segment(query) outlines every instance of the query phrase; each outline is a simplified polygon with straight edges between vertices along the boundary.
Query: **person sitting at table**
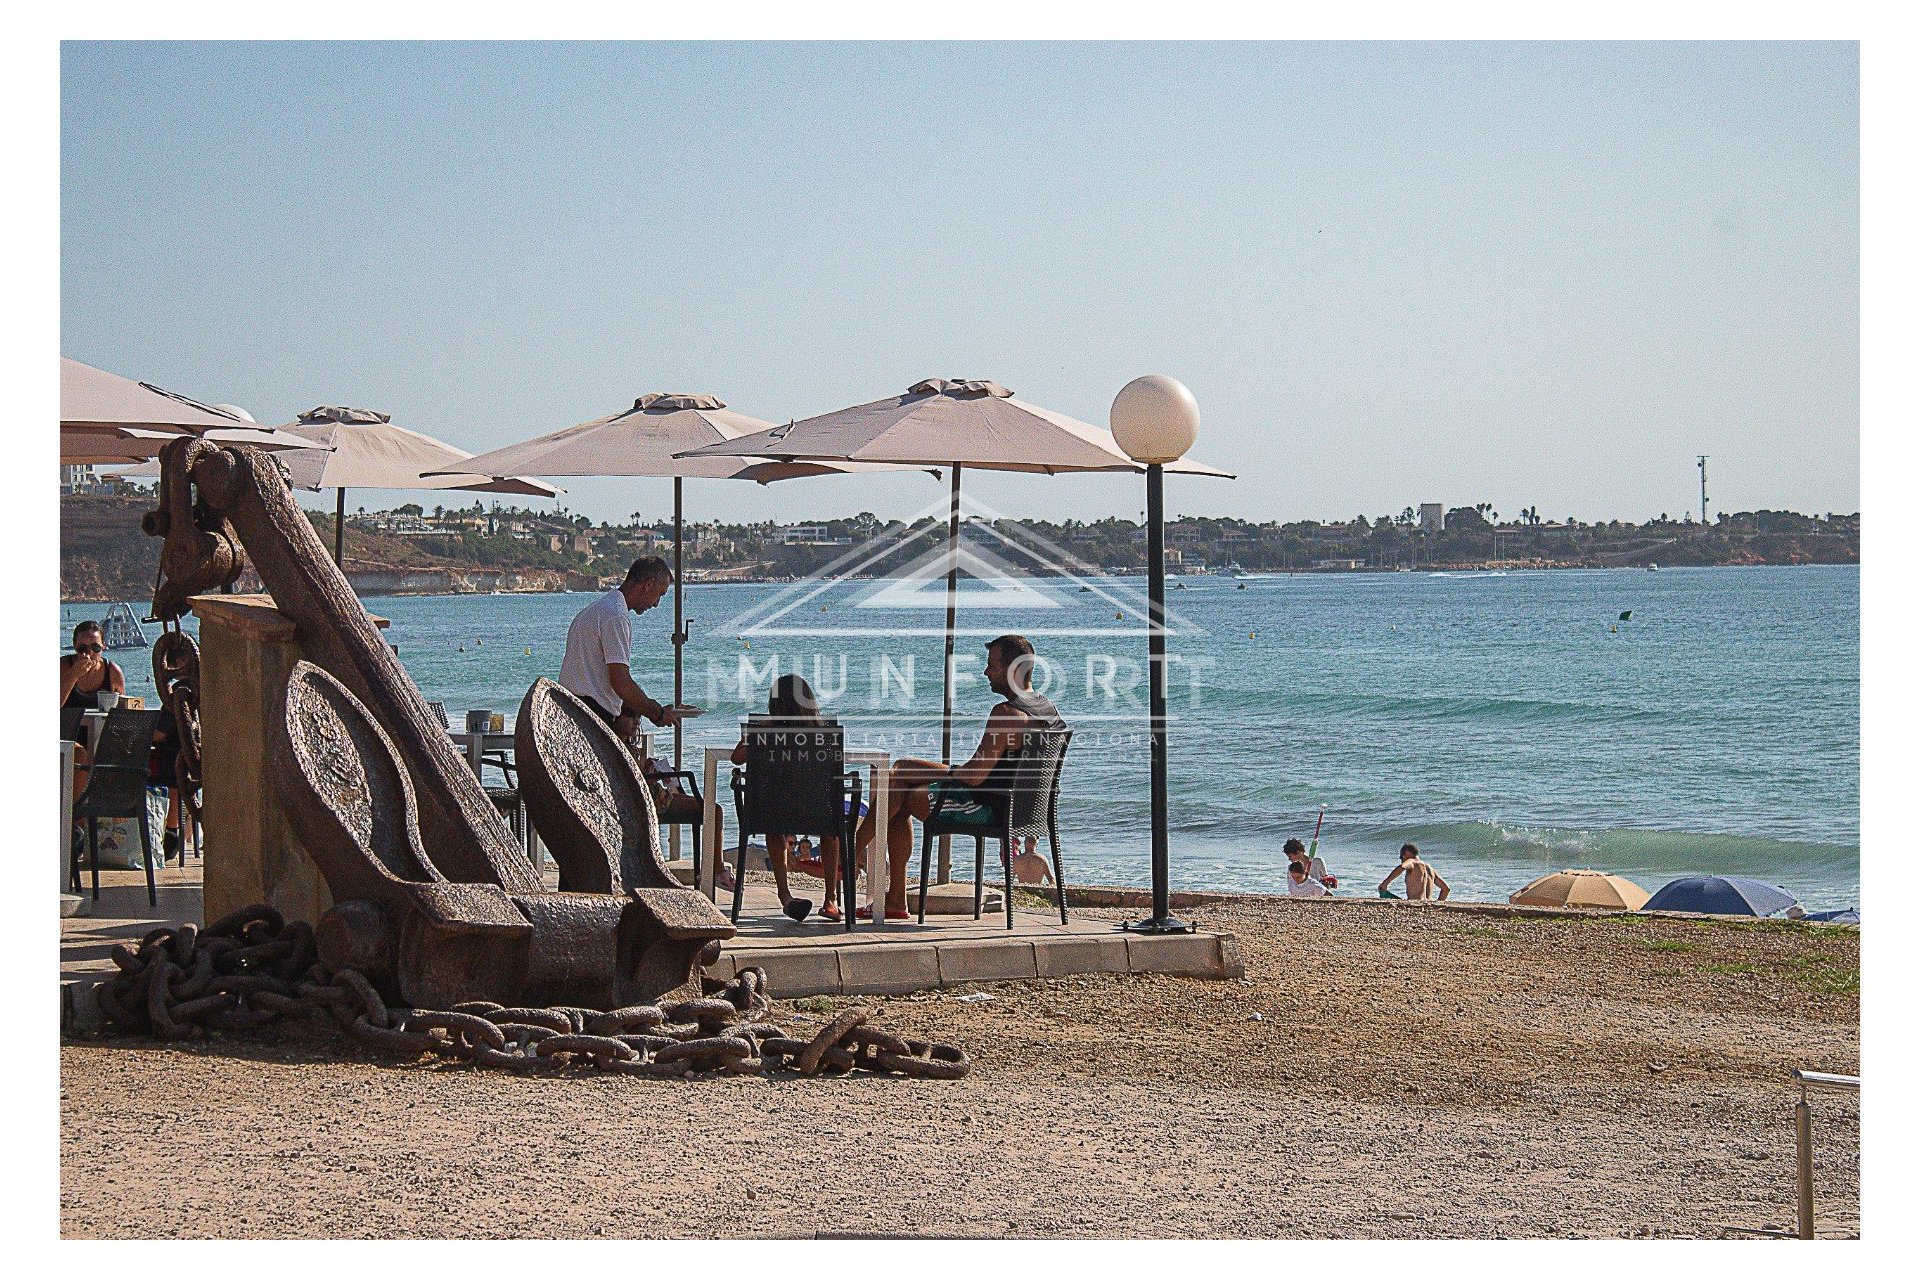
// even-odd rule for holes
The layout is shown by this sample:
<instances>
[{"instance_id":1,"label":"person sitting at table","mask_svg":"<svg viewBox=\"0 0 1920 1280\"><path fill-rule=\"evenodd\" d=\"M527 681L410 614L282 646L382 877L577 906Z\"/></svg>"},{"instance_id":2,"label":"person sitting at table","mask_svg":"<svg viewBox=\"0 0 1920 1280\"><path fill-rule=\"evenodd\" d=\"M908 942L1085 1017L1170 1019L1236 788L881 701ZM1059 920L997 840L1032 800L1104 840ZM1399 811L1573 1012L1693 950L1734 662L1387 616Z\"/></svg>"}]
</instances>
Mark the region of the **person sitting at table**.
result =
<instances>
[{"instance_id":1,"label":"person sitting at table","mask_svg":"<svg viewBox=\"0 0 1920 1280\"><path fill-rule=\"evenodd\" d=\"M807 681L796 673L776 678L769 695L768 715L782 730L804 729L822 724L816 695ZM796 921L804 920L813 907L810 900L793 898L788 885L789 857L795 838L790 834L768 834L767 851L783 911ZM825 901L820 912L822 918L831 921L843 920L836 895L840 872L840 840L833 836L823 836L820 847L823 857L822 870L825 887ZM743 736L730 755L732 764L743 765L747 762L747 745L743 726Z\"/></svg>"},{"instance_id":2,"label":"person sitting at table","mask_svg":"<svg viewBox=\"0 0 1920 1280\"><path fill-rule=\"evenodd\" d=\"M985 817L1010 788L1015 761L1026 733L1039 730L1064 730L1067 725L1051 701L1031 688L1035 649L1026 637L1008 634L988 641L984 674L990 687L1004 699L990 711L978 748L967 762L951 766L920 759L904 759L893 764L890 775L891 797L887 843L890 872L885 910L887 919L906 919L906 867L913 849L912 819L927 820L934 788L939 789L946 812L975 810ZM856 862L874 837L875 816L870 813L861 823L855 853ZM1027 862L1041 862L1036 853L1021 852L1015 856L1014 871L1024 881L1035 875ZM862 906L856 917L870 918L870 909Z\"/></svg>"},{"instance_id":3,"label":"person sitting at table","mask_svg":"<svg viewBox=\"0 0 1920 1280\"><path fill-rule=\"evenodd\" d=\"M578 696L606 720L623 742L634 745L640 716L665 728L680 723L681 711L649 697L631 675L632 614L641 614L655 607L674 586L673 573L661 556L647 556L633 561L620 585L597 598L571 620L558 683ZM686 823L699 818L699 804L688 794L669 789L654 778L651 761L640 759L661 822ZM731 877L723 866L716 869L719 886L731 889Z\"/></svg>"},{"instance_id":4,"label":"person sitting at table","mask_svg":"<svg viewBox=\"0 0 1920 1280\"><path fill-rule=\"evenodd\" d=\"M118 664L104 657L104 636L99 622L88 620L77 624L72 636L73 653L60 657L61 708L98 709L98 693L104 690L119 694L125 693L125 676ZM74 796L76 800L85 789L91 756L83 736L75 742Z\"/></svg>"}]
</instances>

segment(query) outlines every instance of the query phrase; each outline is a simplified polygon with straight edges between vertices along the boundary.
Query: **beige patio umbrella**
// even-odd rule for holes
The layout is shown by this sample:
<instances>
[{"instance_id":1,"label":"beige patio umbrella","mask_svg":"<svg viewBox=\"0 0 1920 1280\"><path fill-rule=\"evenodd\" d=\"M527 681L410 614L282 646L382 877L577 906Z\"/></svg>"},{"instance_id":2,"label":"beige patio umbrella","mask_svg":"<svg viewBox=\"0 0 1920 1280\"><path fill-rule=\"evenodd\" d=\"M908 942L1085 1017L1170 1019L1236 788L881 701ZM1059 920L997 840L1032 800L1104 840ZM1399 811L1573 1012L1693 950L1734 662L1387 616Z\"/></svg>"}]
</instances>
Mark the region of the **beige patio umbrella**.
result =
<instances>
[{"instance_id":1,"label":"beige patio umbrella","mask_svg":"<svg viewBox=\"0 0 1920 1280\"><path fill-rule=\"evenodd\" d=\"M1110 432L1014 397L1006 387L992 381L928 379L893 397L824 414L694 451L687 460L715 460L744 455L759 455L783 460L951 467L941 760L951 762L952 674L956 619L961 476L964 468L1050 474L1069 472L1142 472L1146 469L1121 451ZM1166 465L1167 472L1232 478L1230 473L1185 460Z\"/></svg>"},{"instance_id":2,"label":"beige patio umbrella","mask_svg":"<svg viewBox=\"0 0 1920 1280\"><path fill-rule=\"evenodd\" d=\"M343 564L346 495L348 488L450 490L555 498L564 490L525 476L496 476L470 471L441 472L433 469L462 466L472 455L423 433L393 425L388 414L362 409L322 405L276 431L302 446L280 452L277 458L287 469L291 486L311 491L336 490L335 564ZM159 474L158 462L117 473L126 478L151 478Z\"/></svg>"},{"instance_id":3,"label":"beige patio umbrella","mask_svg":"<svg viewBox=\"0 0 1920 1280\"><path fill-rule=\"evenodd\" d=\"M66 358L61 358L60 460L64 464L106 464L155 458L165 444L181 435L192 434L270 449L305 447L310 443L258 426L242 415Z\"/></svg>"},{"instance_id":4,"label":"beige patio umbrella","mask_svg":"<svg viewBox=\"0 0 1920 1280\"><path fill-rule=\"evenodd\" d=\"M1620 876L1591 869L1562 870L1542 876L1510 896L1509 902L1514 905L1549 907L1577 907L1638 911L1649 900L1649 893L1636 884Z\"/></svg>"},{"instance_id":5,"label":"beige patio umbrella","mask_svg":"<svg viewBox=\"0 0 1920 1280\"><path fill-rule=\"evenodd\" d=\"M455 490L553 498L563 490L538 480L512 473L466 467L473 455L422 433L393 425L388 414L362 409L321 405L282 429L319 447L282 455L294 486L316 491L329 488L336 490L335 563L343 564L343 536L347 489L351 488Z\"/></svg>"},{"instance_id":6,"label":"beige patio umbrella","mask_svg":"<svg viewBox=\"0 0 1920 1280\"><path fill-rule=\"evenodd\" d=\"M684 479L747 479L762 483L819 475L920 468L769 459L764 457L685 457L690 450L772 430L774 424L730 410L718 396L684 393L651 393L638 397L630 408L467 459L462 465L491 474L669 478L673 479L674 659L674 706L684 702L683 650L686 639L682 577ZM682 766L682 734L676 724L674 739L674 768Z\"/></svg>"}]
</instances>

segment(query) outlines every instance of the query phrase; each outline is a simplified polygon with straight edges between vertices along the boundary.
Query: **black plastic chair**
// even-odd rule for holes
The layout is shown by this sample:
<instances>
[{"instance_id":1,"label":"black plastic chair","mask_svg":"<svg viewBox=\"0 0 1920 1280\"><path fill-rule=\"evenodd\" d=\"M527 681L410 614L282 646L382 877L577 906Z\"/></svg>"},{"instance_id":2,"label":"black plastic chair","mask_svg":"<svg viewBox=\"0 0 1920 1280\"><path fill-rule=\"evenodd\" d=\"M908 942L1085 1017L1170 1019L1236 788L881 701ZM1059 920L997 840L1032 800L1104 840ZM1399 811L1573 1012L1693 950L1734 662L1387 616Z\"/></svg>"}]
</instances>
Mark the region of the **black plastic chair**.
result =
<instances>
[{"instance_id":1,"label":"black plastic chair","mask_svg":"<svg viewBox=\"0 0 1920 1280\"><path fill-rule=\"evenodd\" d=\"M162 712L117 707L109 711L90 762L87 786L72 810L76 820L87 820L92 896L97 901L100 895L98 851L98 820L104 818L137 818L151 906L158 906L153 851L146 801L149 752ZM71 882L76 893L81 885L77 849L70 860Z\"/></svg>"},{"instance_id":2,"label":"black plastic chair","mask_svg":"<svg viewBox=\"0 0 1920 1280\"><path fill-rule=\"evenodd\" d=\"M86 707L61 707L60 736L61 740L85 744L85 721Z\"/></svg>"},{"instance_id":3,"label":"black plastic chair","mask_svg":"<svg viewBox=\"0 0 1920 1280\"><path fill-rule=\"evenodd\" d=\"M734 768L732 779L739 833L731 918L737 925L743 899L749 834L839 839L844 929L853 929L855 900L853 853L860 800L860 778L844 767L844 729L833 720L797 724L754 715L743 728L746 764Z\"/></svg>"},{"instance_id":4,"label":"black plastic chair","mask_svg":"<svg viewBox=\"0 0 1920 1280\"><path fill-rule=\"evenodd\" d=\"M1056 899L1062 924L1068 921L1057 819L1060 770L1072 735L1072 730L1034 730L1023 733L1021 750L1014 756L1011 781L1007 793L976 792L991 808L990 822L963 821L949 808L945 791L935 790L924 825L917 922L924 924L934 836L943 834L972 837L976 844L974 919L981 918L984 889L985 842L989 839L1000 840L1003 866L1003 900L1008 930L1014 928L1012 865L1017 841L1046 834L1050 842Z\"/></svg>"},{"instance_id":5,"label":"black plastic chair","mask_svg":"<svg viewBox=\"0 0 1920 1280\"><path fill-rule=\"evenodd\" d=\"M668 827L685 826L690 828L692 841L693 879L696 886L700 883L703 819L705 809L695 774L691 769L667 770L644 774L649 780L664 787L669 782L678 783L683 793L695 801L693 816L682 819L672 819L663 812L658 813L659 825Z\"/></svg>"},{"instance_id":6,"label":"black plastic chair","mask_svg":"<svg viewBox=\"0 0 1920 1280\"><path fill-rule=\"evenodd\" d=\"M534 839L519 787L512 757L503 751L487 752L483 750L480 759L480 776L483 790L492 804L507 822L511 830L531 858L535 855ZM430 700L427 705L437 718L442 728L451 732L451 725L444 702ZM505 782L504 786L490 786L485 783L484 771L489 764L499 770Z\"/></svg>"}]
</instances>

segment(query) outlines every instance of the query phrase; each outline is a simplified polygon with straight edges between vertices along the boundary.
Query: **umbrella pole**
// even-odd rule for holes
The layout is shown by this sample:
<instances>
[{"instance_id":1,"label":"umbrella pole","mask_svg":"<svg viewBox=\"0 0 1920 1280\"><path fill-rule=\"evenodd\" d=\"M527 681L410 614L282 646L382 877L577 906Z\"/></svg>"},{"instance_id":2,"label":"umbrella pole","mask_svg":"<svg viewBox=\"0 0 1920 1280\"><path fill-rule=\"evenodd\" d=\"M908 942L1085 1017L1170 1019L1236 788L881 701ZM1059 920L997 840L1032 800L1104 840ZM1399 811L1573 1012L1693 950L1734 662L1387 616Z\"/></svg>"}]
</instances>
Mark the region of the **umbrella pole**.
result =
<instances>
[{"instance_id":1,"label":"umbrella pole","mask_svg":"<svg viewBox=\"0 0 1920 1280\"><path fill-rule=\"evenodd\" d=\"M344 544L344 525L346 498L346 489L341 487L336 489L336 526L334 532L334 556L337 567L344 568L343 554Z\"/></svg>"},{"instance_id":2,"label":"umbrella pole","mask_svg":"<svg viewBox=\"0 0 1920 1280\"><path fill-rule=\"evenodd\" d=\"M674 661L674 682L673 701L676 708L684 704L683 673L683 648L685 640L683 564L683 478L676 476L673 481L673 517L674 626L673 631ZM683 770L683 737L681 724L676 720L673 733L674 770ZM678 854L679 828L677 824L670 829L676 858Z\"/></svg>"},{"instance_id":3,"label":"umbrella pole","mask_svg":"<svg viewBox=\"0 0 1920 1280\"><path fill-rule=\"evenodd\" d=\"M960 533L960 507L961 465L955 464L951 469L948 560L943 675L943 703L941 749L941 763L950 766L952 758L951 745L953 696L953 660L956 624L957 600L958 544ZM942 835L939 842L938 883L949 883L951 876L951 836Z\"/></svg>"}]
</instances>

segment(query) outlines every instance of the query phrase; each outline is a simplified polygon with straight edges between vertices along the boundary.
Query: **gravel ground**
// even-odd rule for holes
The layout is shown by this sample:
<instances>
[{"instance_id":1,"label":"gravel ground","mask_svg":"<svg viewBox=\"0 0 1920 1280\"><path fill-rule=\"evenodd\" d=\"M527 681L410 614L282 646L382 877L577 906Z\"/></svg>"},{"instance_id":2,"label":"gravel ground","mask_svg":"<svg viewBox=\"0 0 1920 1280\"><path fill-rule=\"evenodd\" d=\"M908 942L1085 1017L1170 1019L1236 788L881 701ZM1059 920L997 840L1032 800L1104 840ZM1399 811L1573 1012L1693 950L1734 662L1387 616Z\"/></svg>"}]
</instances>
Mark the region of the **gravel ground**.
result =
<instances>
[{"instance_id":1,"label":"gravel ground","mask_svg":"<svg viewBox=\"0 0 1920 1280\"><path fill-rule=\"evenodd\" d=\"M1793 1203L1790 1069L1858 1070L1858 934L1852 930L1629 918L1498 919L1389 903L1250 900L1189 913L1238 935L1248 975L1242 983L1105 975L983 987L994 999L961 1003L966 988L916 996L781 1003L775 1017L805 1029L851 1003L875 1007L884 1025L965 1045L976 1069L961 1083L866 1079L665 1081L584 1074L530 1080L435 1062L382 1059L326 1031L285 1029L174 1046L114 1036L62 1045L62 1229L72 1237L592 1237L873 1235L1247 1237L1719 1236L1731 1228L1790 1227ZM1821 1234L1858 1234L1859 1101L1828 1094L1815 1104Z\"/></svg>"}]
</instances>

